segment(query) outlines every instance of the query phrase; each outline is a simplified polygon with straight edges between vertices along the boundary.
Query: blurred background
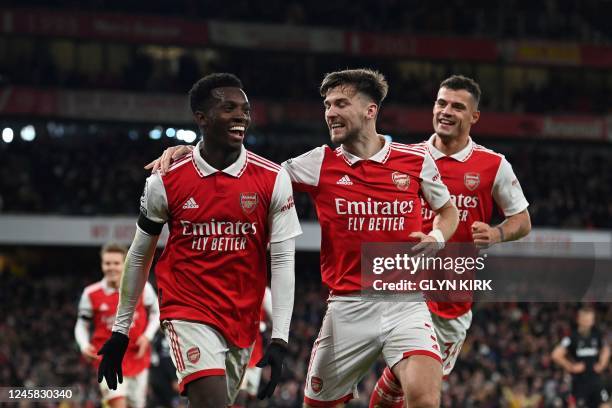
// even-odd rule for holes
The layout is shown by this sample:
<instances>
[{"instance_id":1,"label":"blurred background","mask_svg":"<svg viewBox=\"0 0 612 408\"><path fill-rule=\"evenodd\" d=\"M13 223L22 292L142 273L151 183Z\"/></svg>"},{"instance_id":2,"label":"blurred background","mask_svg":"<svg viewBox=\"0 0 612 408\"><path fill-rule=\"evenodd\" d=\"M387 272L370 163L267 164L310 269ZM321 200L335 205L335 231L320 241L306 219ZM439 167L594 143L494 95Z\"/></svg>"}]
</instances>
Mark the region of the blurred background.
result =
<instances>
[{"instance_id":1,"label":"blurred background","mask_svg":"<svg viewBox=\"0 0 612 408\"><path fill-rule=\"evenodd\" d=\"M101 278L98 251L103 242L114 240L130 244L146 172L142 167L171 145L196 142L199 137L188 108L186 94L193 83L206 74L225 70L241 77L253 108L253 124L244 143L253 151L278 163L329 141L318 85L326 72L347 68L370 67L385 73L391 87L379 121L379 131L402 143L420 142L432 134L431 111L439 83L453 73L476 78L483 91L480 122L471 130L475 141L507 156L527 196L534 229L528 239L534 242L612 242L612 24L612 2L607 0L483 1L322 1L238 0L230 4L213 1L146 2L3 0L0 12L0 300L0 386L70 386L80 391L77 406L100 406L95 374L81 359L73 335L77 303L83 287ZM524 406L532 396L539 406L566 406L570 378L550 362L550 351L573 327L578 303L484 303L475 305L473 325L457 365L444 389L443 406L471 407ZM306 234L298 244L296 303L292 324L291 357L281 385L271 401L260 406L299 407L310 350L324 312L327 292L319 280L317 217L308 198L299 194L295 200ZM596 303L598 328L612 338L612 307L606 302ZM361 384L361 396L349 406L365 406L382 364L377 365ZM150 406L168 406L150 386ZM610 391L612 370L605 373Z\"/></svg>"}]
</instances>

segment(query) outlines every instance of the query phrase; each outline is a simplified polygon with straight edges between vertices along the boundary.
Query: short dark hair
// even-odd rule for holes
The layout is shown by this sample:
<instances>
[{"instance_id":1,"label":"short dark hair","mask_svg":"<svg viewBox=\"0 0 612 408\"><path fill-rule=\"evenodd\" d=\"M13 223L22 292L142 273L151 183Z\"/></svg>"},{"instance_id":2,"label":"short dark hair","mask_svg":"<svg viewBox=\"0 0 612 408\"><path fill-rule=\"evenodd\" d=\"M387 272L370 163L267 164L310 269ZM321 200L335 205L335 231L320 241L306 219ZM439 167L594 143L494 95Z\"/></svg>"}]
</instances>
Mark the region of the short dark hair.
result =
<instances>
[{"instance_id":1,"label":"short dark hair","mask_svg":"<svg viewBox=\"0 0 612 408\"><path fill-rule=\"evenodd\" d=\"M124 260L127 254L127 250L125 246L115 242L108 242L101 248L100 255L101 256L106 253L122 253Z\"/></svg>"},{"instance_id":2,"label":"short dark hair","mask_svg":"<svg viewBox=\"0 0 612 408\"><path fill-rule=\"evenodd\" d=\"M461 75L453 75L441 82L440 88L446 88L454 90L465 90L469 92L472 96L475 102L476 106L478 106L481 96L481 90L479 85L476 81L471 78Z\"/></svg>"},{"instance_id":3,"label":"short dark hair","mask_svg":"<svg viewBox=\"0 0 612 408\"><path fill-rule=\"evenodd\" d=\"M236 75L229 73L215 73L204 76L194 84L189 92L190 107L193 113L199 110L207 111L211 105L210 103L213 98L211 92L213 89L223 87L236 87L242 89L243 85L240 79Z\"/></svg>"},{"instance_id":4,"label":"short dark hair","mask_svg":"<svg viewBox=\"0 0 612 408\"><path fill-rule=\"evenodd\" d=\"M320 86L320 94L324 97L330 89L340 86L351 85L355 87L356 91L364 94L371 98L377 105L381 105L388 92L388 84L383 74L371 69L363 68L361 69L349 69L326 74Z\"/></svg>"}]
</instances>

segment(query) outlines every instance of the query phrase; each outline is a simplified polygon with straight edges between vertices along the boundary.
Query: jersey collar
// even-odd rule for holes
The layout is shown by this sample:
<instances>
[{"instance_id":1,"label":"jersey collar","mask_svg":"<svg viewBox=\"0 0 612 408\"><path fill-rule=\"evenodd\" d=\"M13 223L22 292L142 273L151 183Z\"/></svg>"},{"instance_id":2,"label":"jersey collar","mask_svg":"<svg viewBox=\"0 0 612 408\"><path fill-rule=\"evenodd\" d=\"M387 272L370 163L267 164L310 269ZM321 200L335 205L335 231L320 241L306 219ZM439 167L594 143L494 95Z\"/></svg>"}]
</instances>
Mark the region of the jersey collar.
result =
<instances>
[{"instance_id":1,"label":"jersey collar","mask_svg":"<svg viewBox=\"0 0 612 408\"><path fill-rule=\"evenodd\" d=\"M465 162L471 155L473 150L474 144L471 138L472 137L468 137L468 142L467 146L460 151L452 155L448 156L436 148L433 143L436 135L434 134L427 140L427 145L434 159L437 160L444 157L450 157L456 160L461 162Z\"/></svg>"},{"instance_id":2,"label":"jersey collar","mask_svg":"<svg viewBox=\"0 0 612 408\"><path fill-rule=\"evenodd\" d=\"M192 154L196 170L201 177L207 177L220 171L209 164L203 159L200 152L200 148L202 141L200 141L193 150ZM236 161L221 171L233 177L239 178L242 173L247 165L247 153L246 148L242 144L240 155Z\"/></svg>"},{"instance_id":3,"label":"jersey collar","mask_svg":"<svg viewBox=\"0 0 612 408\"><path fill-rule=\"evenodd\" d=\"M107 278L103 278L101 282L103 291L107 295L109 295L119 290L111 287L106 279Z\"/></svg>"},{"instance_id":4,"label":"jersey collar","mask_svg":"<svg viewBox=\"0 0 612 408\"><path fill-rule=\"evenodd\" d=\"M368 159L363 159L345 150L343 145L340 146L340 152L347 163L351 166L358 162L363 160L367 160L374 161L380 163L385 163L389 156L391 144L390 141L379 136L379 140L380 139L384 140L384 144L382 148L376 153Z\"/></svg>"}]
</instances>

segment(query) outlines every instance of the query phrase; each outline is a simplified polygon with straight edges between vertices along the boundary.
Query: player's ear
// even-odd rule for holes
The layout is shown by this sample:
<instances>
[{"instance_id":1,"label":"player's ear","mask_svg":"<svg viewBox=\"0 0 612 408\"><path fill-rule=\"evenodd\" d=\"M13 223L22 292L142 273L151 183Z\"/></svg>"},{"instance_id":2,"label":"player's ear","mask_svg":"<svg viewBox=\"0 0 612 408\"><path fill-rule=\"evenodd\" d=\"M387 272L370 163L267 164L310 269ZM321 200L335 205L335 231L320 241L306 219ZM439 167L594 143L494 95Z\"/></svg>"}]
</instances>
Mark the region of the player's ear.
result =
<instances>
[{"instance_id":1,"label":"player's ear","mask_svg":"<svg viewBox=\"0 0 612 408\"><path fill-rule=\"evenodd\" d=\"M198 127L202 128L207 126L208 124L208 117L205 112L199 110L194 112L194 119L198 126Z\"/></svg>"},{"instance_id":2,"label":"player's ear","mask_svg":"<svg viewBox=\"0 0 612 408\"><path fill-rule=\"evenodd\" d=\"M370 103L367 108L366 115L368 119L375 119L377 115L378 111L378 107L376 104L372 103Z\"/></svg>"},{"instance_id":3,"label":"player's ear","mask_svg":"<svg viewBox=\"0 0 612 408\"><path fill-rule=\"evenodd\" d=\"M471 125L473 125L477 123L480 117L480 112L479 110L475 110L474 112L473 110L471 117L471 122L470 120Z\"/></svg>"}]
</instances>

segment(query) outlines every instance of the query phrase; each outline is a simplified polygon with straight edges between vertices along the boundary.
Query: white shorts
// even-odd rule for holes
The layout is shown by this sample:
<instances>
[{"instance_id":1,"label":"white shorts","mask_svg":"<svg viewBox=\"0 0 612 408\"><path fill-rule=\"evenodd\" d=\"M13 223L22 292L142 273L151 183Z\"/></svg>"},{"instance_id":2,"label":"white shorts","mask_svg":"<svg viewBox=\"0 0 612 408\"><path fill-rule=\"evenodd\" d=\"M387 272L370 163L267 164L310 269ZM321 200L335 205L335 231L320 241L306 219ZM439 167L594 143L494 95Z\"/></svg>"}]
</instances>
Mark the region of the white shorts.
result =
<instances>
[{"instance_id":1,"label":"white shorts","mask_svg":"<svg viewBox=\"0 0 612 408\"><path fill-rule=\"evenodd\" d=\"M305 403L319 407L331 406L348 401L357 396L357 385L373 364L381 353L389 367L412 355L427 355L441 362L438 344L436 340L430 313L424 302L398 302L368 301L353 297L338 297L331 298L318 336L312 349L305 389Z\"/></svg>"},{"instance_id":2,"label":"white shorts","mask_svg":"<svg viewBox=\"0 0 612 408\"><path fill-rule=\"evenodd\" d=\"M117 390L111 390L108 386L105 380L100 383L100 389L103 401L107 403L112 400L119 398L126 398L128 406L135 408L144 408L146 404L146 400L148 380L148 369L142 370L142 372L135 376L124 376L122 383L117 383Z\"/></svg>"},{"instance_id":3,"label":"white shorts","mask_svg":"<svg viewBox=\"0 0 612 408\"><path fill-rule=\"evenodd\" d=\"M162 328L171 348L171 357L175 366L181 395L186 395L185 387L189 383L197 379L208 376L225 376L227 383L227 392L228 404L232 405L237 395L241 381L250 358L252 347L246 348L239 348L228 344L222 335L215 329L205 324L178 320L167 320L162 323Z\"/></svg>"},{"instance_id":4,"label":"white shorts","mask_svg":"<svg viewBox=\"0 0 612 408\"><path fill-rule=\"evenodd\" d=\"M454 319L448 319L432 313L432 319L434 324L436 335L442 355L443 367L443 373L444 377L448 376L454 367L465 339L472 320L472 310Z\"/></svg>"},{"instance_id":5,"label":"white shorts","mask_svg":"<svg viewBox=\"0 0 612 408\"><path fill-rule=\"evenodd\" d=\"M247 367L243 380L240 386L240 390L246 391L249 396L256 396L258 392L262 374L263 369L255 366L256 367Z\"/></svg>"}]
</instances>

